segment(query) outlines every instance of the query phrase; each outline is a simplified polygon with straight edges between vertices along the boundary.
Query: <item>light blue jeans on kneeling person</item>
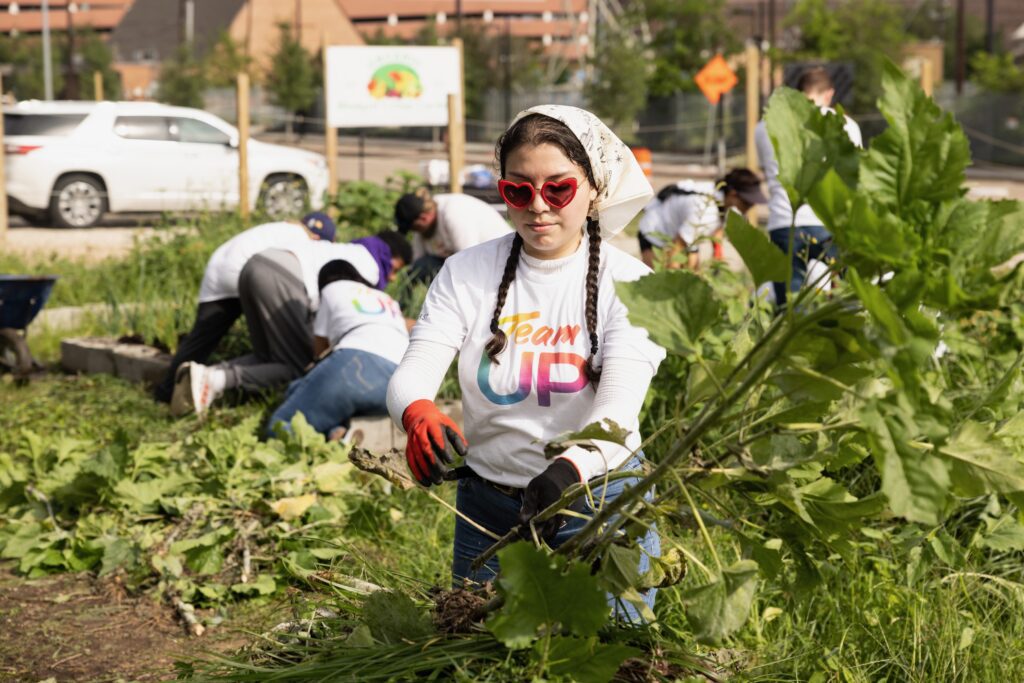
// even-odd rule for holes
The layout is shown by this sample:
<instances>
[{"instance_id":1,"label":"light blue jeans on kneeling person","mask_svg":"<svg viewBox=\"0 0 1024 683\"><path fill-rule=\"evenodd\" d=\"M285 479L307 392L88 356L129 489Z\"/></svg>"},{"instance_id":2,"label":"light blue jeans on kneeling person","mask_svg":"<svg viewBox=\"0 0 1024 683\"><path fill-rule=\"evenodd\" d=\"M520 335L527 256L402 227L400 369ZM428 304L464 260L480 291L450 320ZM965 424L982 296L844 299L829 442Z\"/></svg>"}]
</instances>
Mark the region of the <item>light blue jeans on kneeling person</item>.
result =
<instances>
[{"instance_id":1,"label":"light blue jeans on kneeling person","mask_svg":"<svg viewBox=\"0 0 1024 683\"><path fill-rule=\"evenodd\" d=\"M503 536L518 524L518 516L521 505L521 493L510 495L498 490L480 478L472 477L459 480L456 506L458 511L498 536ZM495 579L499 571L498 559L494 557L476 571L471 570L472 561L493 544L493 540L460 517L456 517L452 570L454 587L462 587L465 579L477 585ZM600 485L601 479L596 478L590 481L594 502L606 504L620 495L624 489L634 484L640 477L639 471L636 478L625 478L612 481L606 486ZM640 542L642 548L639 570L642 575L650 568L650 557L660 557L660 539L655 528L651 528ZM583 528L587 521L576 517L566 517L567 522L559 531L550 545L556 549ZM609 604L615 607L616 615L636 623L643 621L634 607L628 603L619 604L609 595ZM641 470L643 458L635 456L623 466L624 470ZM650 589L643 594L645 603L653 609L657 590ZM596 512L586 498L584 515L591 516ZM644 497L650 499L650 492Z\"/></svg>"},{"instance_id":2,"label":"light blue jeans on kneeling person","mask_svg":"<svg viewBox=\"0 0 1024 683\"><path fill-rule=\"evenodd\" d=\"M387 415L386 398L387 387L391 377L397 368L396 364L378 355L363 350L343 348L335 350L305 375L290 384L282 404L275 410L267 424L266 436L273 436L275 425L280 423L284 429L290 430L290 423L295 414L301 412L312 427L327 437L334 428L341 426L348 428L352 417Z\"/></svg>"}]
</instances>

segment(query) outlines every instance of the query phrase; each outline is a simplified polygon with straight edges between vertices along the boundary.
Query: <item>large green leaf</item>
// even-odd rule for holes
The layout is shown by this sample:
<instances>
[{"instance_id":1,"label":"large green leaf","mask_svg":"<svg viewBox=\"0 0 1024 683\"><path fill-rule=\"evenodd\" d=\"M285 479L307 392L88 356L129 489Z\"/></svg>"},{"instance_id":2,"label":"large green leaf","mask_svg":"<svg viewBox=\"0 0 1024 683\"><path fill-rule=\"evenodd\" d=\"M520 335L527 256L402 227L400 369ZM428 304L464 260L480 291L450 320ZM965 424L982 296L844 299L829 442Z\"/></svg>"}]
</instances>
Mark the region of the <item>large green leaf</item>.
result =
<instances>
[{"instance_id":1,"label":"large green leaf","mask_svg":"<svg viewBox=\"0 0 1024 683\"><path fill-rule=\"evenodd\" d=\"M743 217L735 211L728 211L725 231L730 242L737 250L751 274L756 285L766 281L787 282L790 276L790 262L786 255L774 245L764 232L754 227Z\"/></svg>"},{"instance_id":2,"label":"large green leaf","mask_svg":"<svg viewBox=\"0 0 1024 683\"><path fill-rule=\"evenodd\" d=\"M772 141L779 168L779 180L785 188L794 207L804 203L814 187L832 167L849 185L855 185L858 152L844 129L845 119L842 113L824 113L802 93L789 88L779 88L771 96L765 114L767 130Z\"/></svg>"},{"instance_id":3,"label":"large green leaf","mask_svg":"<svg viewBox=\"0 0 1024 683\"><path fill-rule=\"evenodd\" d=\"M377 591L369 595L362 606L363 618L375 638L386 643L399 643L405 640L416 640L429 635L434 632L429 616L423 611L407 596L401 593L390 591Z\"/></svg>"},{"instance_id":4,"label":"large green leaf","mask_svg":"<svg viewBox=\"0 0 1024 683\"><path fill-rule=\"evenodd\" d=\"M910 443L916 435L912 427L912 416L905 410L884 416L874 408L867 408L861 412L862 423L868 435L868 441L882 480L882 491L888 499L890 507L895 514L917 522L937 524L948 506L950 485L949 468L944 459L933 453L912 448Z\"/></svg>"},{"instance_id":5,"label":"large green leaf","mask_svg":"<svg viewBox=\"0 0 1024 683\"><path fill-rule=\"evenodd\" d=\"M605 595L586 565L574 564L566 570L564 558L550 555L528 543L518 542L507 547L498 553L501 570L497 583L499 590L505 599L505 605L487 623L488 629L509 648L518 649L529 647L542 627L583 637L594 635L607 621L610 611Z\"/></svg>"},{"instance_id":6,"label":"large green leaf","mask_svg":"<svg viewBox=\"0 0 1024 683\"><path fill-rule=\"evenodd\" d=\"M711 287L697 275L687 271L673 270L648 275L634 282L616 282L616 292L628 309L630 321L635 325L645 328L653 341L671 352L683 355L689 355L695 347L700 334L722 316L722 308Z\"/></svg>"},{"instance_id":7,"label":"large green leaf","mask_svg":"<svg viewBox=\"0 0 1024 683\"><path fill-rule=\"evenodd\" d=\"M953 482L958 492L967 496L976 496L992 492L1007 494L1024 491L1024 463L1016 459L1005 445L991 436L988 428L976 421L966 421L941 449L941 453L952 460Z\"/></svg>"},{"instance_id":8,"label":"large green leaf","mask_svg":"<svg viewBox=\"0 0 1024 683\"><path fill-rule=\"evenodd\" d=\"M606 683L612 679L622 662L629 658L641 655L642 650L617 643L604 644L595 636L586 639L556 636L552 638L547 654L548 672L556 676L562 676L569 680L585 683ZM538 642L537 649L541 648L542 644Z\"/></svg>"},{"instance_id":9,"label":"large green leaf","mask_svg":"<svg viewBox=\"0 0 1024 683\"><path fill-rule=\"evenodd\" d=\"M882 80L883 92L879 107L889 125L883 133L872 140L870 149L860 165L860 188L875 200L886 205L897 214L906 215L917 201L936 203L960 197L966 167L970 162L970 148L966 137L950 113L943 113L935 103L925 95L916 82L904 76L893 63L886 61Z\"/></svg>"},{"instance_id":10,"label":"large green leaf","mask_svg":"<svg viewBox=\"0 0 1024 683\"><path fill-rule=\"evenodd\" d=\"M721 574L711 583L685 591L683 597L687 619L698 641L707 644L717 644L743 626L748 617L756 588L758 565L752 560L743 560L723 569Z\"/></svg>"}]
</instances>

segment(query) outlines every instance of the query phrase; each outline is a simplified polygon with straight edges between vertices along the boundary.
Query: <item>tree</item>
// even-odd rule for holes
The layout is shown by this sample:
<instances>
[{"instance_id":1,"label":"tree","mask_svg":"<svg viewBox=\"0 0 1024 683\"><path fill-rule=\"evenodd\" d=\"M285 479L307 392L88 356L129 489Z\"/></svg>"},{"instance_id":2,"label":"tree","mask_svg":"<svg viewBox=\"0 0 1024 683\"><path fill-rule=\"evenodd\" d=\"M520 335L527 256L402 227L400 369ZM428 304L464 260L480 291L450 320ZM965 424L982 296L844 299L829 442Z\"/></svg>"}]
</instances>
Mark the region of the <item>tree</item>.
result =
<instances>
[{"instance_id":1,"label":"tree","mask_svg":"<svg viewBox=\"0 0 1024 683\"><path fill-rule=\"evenodd\" d=\"M157 93L157 100L175 105L199 108L203 108L203 91L206 86L206 76L202 64L194 58L191 46L183 44L176 51L174 57L164 62L160 72Z\"/></svg>"},{"instance_id":2,"label":"tree","mask_svg":"<svg viewBox=\"0 0 1024 683\"><path fill-rule=\"evenodd\" d=\"M717 52L732 53L740 49L740 42L726 23L725 0L644 0L641 5L642 17L650 26L652 37L649 47L653 66L648 76L647 87L651 95L661 97L696 88L693 79L699 69Z\"/></svg>"},{"instance_id":3,"label":"tree","mask_svg":"<svg viewBox=\"0 0 1024 683\"><path fill-rule=\"evenodd\" d=\"M784 22L785 26L796 31L799 46L787 56L797 60L820 60L850 62L854 69L853 111L871 110L881 91L881 77L886 57L898 62L907 37L899 8L888 0L842 0L837 4L819 0L798 0Z\"/></svg>"},{"instance_id":4,"label":"tree","mask_svg":"<svg viewBox=\"0 0 1024 683\"><path fill-rule=\"evenodd\" d=\"M271 67L267 75L266 86L274 103L293 115L308 110L315 103L317 95L317 73L313 58L294 37L288 24L283 23L279 25L280 41L277 52L273 55ZM291 115L286 122L286 132L290 136L293 130L293 121Z\"/></svg>"},{"instance_id":5,"label":"tree","mask_svg":"<svg viewBox=\"0 0 1024 683\"><path fill-rule=\"evenodd\" d=\"M590 109L601 118L624 140L629 141L635 137L634 126L637 114L645 107L648 87L646 74L649 70L648 60L641 45L627 25L621 31L607 31L596 45L595 55L591 63L597 75L585 84L585 93Z\"/></svg>"},{"instance_id":6,"label":"tree","mask_svg":"<svg viewBox=\"0 0 1024 683\"><path fill-rule=\"evenodd\" d=\"M41 41L38 36L19 36L12 39L0 41L0 63L7 63L13 66L13 75L5 80L5 89L9 89L17 99L41 99L45 96L43 64ZM60 67L64 62L64 46L55 40L51 45L51 58L54 94L62 91L64 78Z\"/></svg>"},{"instance_id":7,"label":"tree","mask_svg":"<svg viewBox=\"0 0 1024 683\"><path fill-rule=\"evenodd\" d=\"M994 55L983 51L978 51L971 57L970 64L974 82L987 91L1001 93L1024 93L1024 68L1017 66L1010 54L998 54Z\"/></svg>"},{"instance_id":8,"label":"tree","mask_svg":"<svg viewBox=\"0 0 1024 683\"><path fill-rule=\"evenodd\" d=\"M234 87L236 83L236 78L239 73L251 73L253 60L225 30L220 33L217 41L206 56L204 62L208 82L211 87Z\"/></svg>"},{"instance_id":9,"label":"tree","mask_svg":"<svg viewBox=\"0 0 1024 683\"><path fill-rule=\"evenodd\" d=\"M81 96L86 99L95 99L94 81L92 74L97 71L101 73L104 98L111 100L121 99L121 80L119 74L113 69L113 55L107 43L103 40L91 29L86 29L81 32L77 41L78 49L82 64L79 70L81 77L80 88Z\"/></svg>"}]
</instances>

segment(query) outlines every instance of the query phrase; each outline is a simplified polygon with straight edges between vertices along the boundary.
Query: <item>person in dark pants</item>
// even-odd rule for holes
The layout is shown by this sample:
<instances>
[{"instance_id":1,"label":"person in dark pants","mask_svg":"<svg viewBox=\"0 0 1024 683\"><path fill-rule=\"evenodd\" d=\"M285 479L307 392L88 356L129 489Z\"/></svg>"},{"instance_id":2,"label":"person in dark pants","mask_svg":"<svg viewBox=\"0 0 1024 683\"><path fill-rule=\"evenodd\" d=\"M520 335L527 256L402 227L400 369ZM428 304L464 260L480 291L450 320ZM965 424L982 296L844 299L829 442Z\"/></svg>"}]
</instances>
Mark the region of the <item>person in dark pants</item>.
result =
<instances>
[{"instance_id":1,"label":"person in dark pants","mask_svg":"<svg viewBox=\"0 0 1024 683\"><path fill-rule=\"evenodd\" d=\"M208 261L200 288L198 310L192 330L181 339L167 374L154 390L154 399L168 403L172 398L177 371L184 363L192 361L201 363L207 360L243 312L239 297L239 279L242 269L253 256L267 249L286 247L309 240L333 241L336 230L333 220L324 213L315 212L305 215L300 222L276 222L259 225L237 235L219 247Z\"/></svg>"}]
</instances>

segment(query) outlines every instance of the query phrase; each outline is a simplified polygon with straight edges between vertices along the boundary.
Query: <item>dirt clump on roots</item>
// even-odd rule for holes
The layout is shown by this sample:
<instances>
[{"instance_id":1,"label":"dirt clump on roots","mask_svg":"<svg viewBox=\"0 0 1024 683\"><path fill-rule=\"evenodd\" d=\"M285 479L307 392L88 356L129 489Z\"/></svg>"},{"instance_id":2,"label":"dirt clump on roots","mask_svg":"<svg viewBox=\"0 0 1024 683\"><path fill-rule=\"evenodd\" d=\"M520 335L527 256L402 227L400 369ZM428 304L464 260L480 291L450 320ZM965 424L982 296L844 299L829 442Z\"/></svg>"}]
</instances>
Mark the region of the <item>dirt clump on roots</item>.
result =
<instances>
[{"instance_id":1,"label":"dirt clump on roots","mask_svg":"<svg viewBox=\"0 0 1024 683\"><path fill-rule=\"evenodd\" d=\"M439 590L434 597L434 607L432 613L432 621L439 632L446 634L462 634L470 632L481 625L485 616L482 609L487 602L489 595L485 592L475 592L460 588L451 590ZM493 591L488 592L493 596Z\"/></svg>"}]
</instances>

